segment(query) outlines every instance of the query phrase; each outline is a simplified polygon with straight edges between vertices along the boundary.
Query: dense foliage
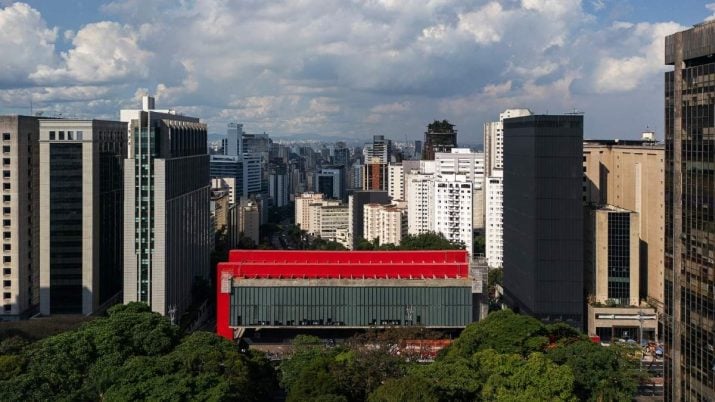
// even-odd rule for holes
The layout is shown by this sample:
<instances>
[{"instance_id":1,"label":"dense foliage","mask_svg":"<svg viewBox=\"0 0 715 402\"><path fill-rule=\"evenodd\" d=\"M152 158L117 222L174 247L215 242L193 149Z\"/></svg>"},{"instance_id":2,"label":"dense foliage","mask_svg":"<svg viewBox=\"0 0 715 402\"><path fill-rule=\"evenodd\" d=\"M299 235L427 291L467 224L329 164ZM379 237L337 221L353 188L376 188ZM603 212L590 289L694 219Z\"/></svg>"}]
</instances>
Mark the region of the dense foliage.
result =
<instances>
[{"instance_id":1,"label":"dense foliage","mask_svg":"<svg viewBox=\"0 0 715 402\"><path fill-rule=\"evenodd\" d=\"M372 242L360 237L356 246L356 250L444 250L456 250L465 248L463 244L459 243L453 243L446 239L441 233L429 232L416 235L408 235L403 237L399 245L389 244L379 245L377 238Z\"/></svg>"},{"instance_id":2,"label":"dense foliage","mask_svg":"<svg viewBox=\"0 0 715 402\"><path fill-rule=\"evenodd\" d=\"M146 305L137 303L112 307L107 317L95 319L76 330L59 334L31 344L26 344L16 338L7 338L0 343L0 400L230 400L253 401L265 400L276 387L274 370L262 355L252 353L242 354L232 343L207 332L196 332L185 336L164 317L150 311Z\"/></svg>"},{"instance_id":3,"label":"dense foliage","mask_svg":"<svg viewBox=\"0 0 715 402\"><path fill-rule=\"evenodd\" d=\"M630 401L635 392L637 383L637 360L633 349L616 345L606 348L594 343L565 324L546 325L535 319L505 310L493 313L486 320L469 325L449 348L443 351L434 363L425 365L390 352L400 339L413 339L434 335L418 334L390 336L391 332L359 338L340 346L329 347L315 337L301 337L295 340L293 357L281 364L281 381L288 394L288 402L305 400L386 402L391 401L472 401L476 400L499 401L572 401L581 400L604 401Z\"/></svg>"}]
</instances>

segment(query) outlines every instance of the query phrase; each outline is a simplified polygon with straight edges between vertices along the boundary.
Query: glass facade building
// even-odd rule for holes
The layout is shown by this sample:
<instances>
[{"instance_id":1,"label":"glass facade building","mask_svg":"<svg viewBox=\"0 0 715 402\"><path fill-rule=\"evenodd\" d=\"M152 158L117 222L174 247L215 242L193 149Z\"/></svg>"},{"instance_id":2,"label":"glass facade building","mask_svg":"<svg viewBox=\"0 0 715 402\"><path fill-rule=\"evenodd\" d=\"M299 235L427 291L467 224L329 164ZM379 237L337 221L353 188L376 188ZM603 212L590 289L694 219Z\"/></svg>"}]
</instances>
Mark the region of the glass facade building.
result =
<instances>
[{"instance_id":1,"label":"glass facade building","mask_svg":"<svg viewBox=\"0 0 715 402\"><path fill-rule=\"evenodd\" d=\"M662 318L665 332L666 353L665 358L666 400L715 401L715 111L715 62L712 57L715 52L715 23L707 22L665 38L665 63L674 69L665 73L665 135L666 139L665 182L666 223L665 228L665 314Z\"/></svg>"}]
</instances>

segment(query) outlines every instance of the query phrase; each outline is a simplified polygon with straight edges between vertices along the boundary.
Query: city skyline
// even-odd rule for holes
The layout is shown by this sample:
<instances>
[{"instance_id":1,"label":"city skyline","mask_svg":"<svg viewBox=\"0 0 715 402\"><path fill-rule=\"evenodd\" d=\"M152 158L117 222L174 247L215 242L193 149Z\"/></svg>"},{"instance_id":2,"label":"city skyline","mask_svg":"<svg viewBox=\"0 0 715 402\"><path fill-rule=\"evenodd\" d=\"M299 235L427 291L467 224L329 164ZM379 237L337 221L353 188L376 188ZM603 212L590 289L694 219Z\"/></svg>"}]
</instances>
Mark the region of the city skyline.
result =
<instances>
[{"instance_id":1,"label":"city skyline","mask_svg":"<svg viewBox=\"0 0 715 402\"><path fill-rule=\"evenodd\" d=\"M341 2L286 4L226 2L203 0L191 2L156 1L146 5L134 0L60 4L45 0L16 3L2 0L0 49L20 55L7 62L0 71L0 114L38 112L80 118L118 119L117 110L136 107L137 94L154 93L160 103L174 105L179 112L201 117L207 124L209 133L221 133L230 120L244 123L248 132L267 132L281 136L316 134L366 139L377 133L396 139L421 139L427 122L445 118L457 126L462 144L481 144L481 126L499 112L510 107L528 107L538 114L583 111L588 117L584 131L585 138L636 138L647 126L663 139L663 107L657 102L642 102L662 94L663 37L714 16L715 3L692 1L683 2L541 1L481 1L468 6L456 1L433 2L422 5L385 1L345 5Z\"/></svg>"}]
</instances>

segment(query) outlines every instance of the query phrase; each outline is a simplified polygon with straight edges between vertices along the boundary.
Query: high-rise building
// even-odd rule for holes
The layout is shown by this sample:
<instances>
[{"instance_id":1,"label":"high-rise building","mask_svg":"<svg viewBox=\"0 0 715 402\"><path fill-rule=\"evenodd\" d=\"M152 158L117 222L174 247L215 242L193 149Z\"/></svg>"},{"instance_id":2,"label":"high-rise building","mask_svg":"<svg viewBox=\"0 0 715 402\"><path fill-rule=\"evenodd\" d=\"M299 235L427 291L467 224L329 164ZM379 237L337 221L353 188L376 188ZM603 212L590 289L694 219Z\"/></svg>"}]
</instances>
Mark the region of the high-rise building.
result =
<instances>
[{"instance_id":1,"label":"high-rise building","mask_svg":"<svg viewBox=\"0 0 715 402\"><path fill-rule=\"evenodd\" d=\"M39 202L40 210L40 311L43 315L56 314L91 314L103 304L119 294L122 290L124 213L123 204L123 167L127 144L127 124L122 122L93 120L52 120L40 120L40 170Z\"/></svg>"},{"instance_id":2,"label":"high-rise building","mask_svg":"<svg viewBox=\"0 0 715 402\"><path fill-rule=\"evenodd\" d=\"M499 121L485 123L484 128L484 137L483 141L485 156L485 175L488 177L493 176L493 170L503 168L503 152L504 148L503 127L503 119L508 118L526 116L534 114L528 109L508 109L499 114Z\"/></svg>"},{"instance_id":3,"label":"high-rise building","mask_svg":"<svg viewBox=\"0 0 715 402\"><path fill-rule=\"evenodd\" d=\"M273 205L277 207L283 207L289 204L289 184L288 175L286 174L285 169L276 169L269 174L269 195L273 201Z\"/></svg>"},{"instance_id":4,"label":"high-rise building","mask_svg":"<svg viewBox=\"0 0 715 402\"><path fill-rule=\"evenodd\" d=\"M408 234L415 235L431 232L441 233L448 240L455 243L463 243L471 256L473 251L472 208L473 204L472 197L473 193L472 182L468 181L466 175L437 175L412 172L406 176L407 188Z\"/></svg>"},{"instance_id":5,"label":"high-rise building","mask_svg":"<svg viewBox=\"0 0 715 402\"><path fill-rule=\"evenodd\" d=\"M664 227L665 223L664 168L664 145L650 140L585 140L583 149L584 189L584 201L591 205L611 205L638 213L639 253L640 299L647 300L662 313L664 300L664 271Z\"/></svg>"},{"instance_id":6,"label":"high-rise building","mask_svg":"<svg viewBox=\"0 0 715 402\"><path fill-rule=\"evenodd\" d=\"M355 191L348 197L349 231L349 239L354 249L359 239L364 238L364 205L372 203L382 204L386 204L390 203L390 198L387 191L366 191Z\"/></svg>"},{"instance_id":7,"label":"high-rise building","mask_svg":"<svg viewBox=\"0 0 715 402\"><path fill-rule=\"evenodd\" d=\"M248 198L241 198L239 209L239 217L238 221L239 227L239 233L246 237L251 239L257 245L260 241L259 233L260 221L260 213L259 206L256 201Z\"/></svg>"},{"instance_id":8,"label":"high-rise building","mask_svg":"<svg viewBox=\"0 0 715 402\"><path fill-rule=\"evenodd\" d=\"M190 305L192 286L197 278L207 279L209 274L210 242L210 214L209 157L207 153L206 126L197 118L181 115L169 110L153 110L153 98L146 97L142 110L121 110L120 120L128 123L129 139L128 156L124 164L124 302L140 301L149 305L153 311L163 314L173 313L180 314Z\"/></svg>"},{"instance_id":9,"label":"high-rise building","mask_svg":"<svg viewBox=\"0 0 715 402\"><path fill-rule=\"evenodd\" d=\"M472 183L473 193L472 197L473 203L472 209L473 213L473 229L484 229L484 180L485 174L484 157L484 153L474 152L467 148L453 148L450 153L444 153L440 152L435 154L435 160L436 174L441 175L452 175L456 174L465 175L468 181Z\"/></svg>"},{"instance_id":10,"label":"high-rise building","mask_svg":"<svg viewBox=\"0 0 715 402\"><path fill-rule=\"evenodd\" d=\"M562 320L580 328L583 323L584 298L583 291L583 213L582 195L583 115L534 115L504 119L504 185L503 227L504 249L503 261L505 301L517 310L544 320Z\"/></svg>"},{"instance_id":11,"label":"high-rise building","mask_svg":"<svg viewBox=\"0 0 715 402\"><path fill-rule=\"evenodd\" d=\"M404 200L404 172L402 164L392 164L388 166L388 195L394 200Z\"/></svg>"},{"instance_id":12,"label":"high-rise building","mask_svg":"<svg viewBox=\"0 0 715 402\"><path fill-rule=\"evenodd\" d=\"M592 205L588 208L584 224L585 232L584 255L585 273L584 282L587 298L587 331L590 336L598 335L603 342L610 342L619 339L634 339L640 343L657 338L657 315L654 308L641 304L640 293L640 231L639 216L637 212L609 205Z\"/></svg>"},{"instance_id":13,"label":"high-rise building","mask_svg":"<svg viewBox=\"0 0 715 402\"><path fill-rule=\"evenodd\" d=\"M441 121L436 120L432 123L428 124L427 130L424 134L424 146L422 155L424 160L434 160L436 152L450 152L452 148L457 148L457 130L454 129L454 125L445 120Z\"/></svg>"},{"instance_id":14,"label":"high-rise building","mask_svg":"<svg viewBox=\"0 0 715 402\"><path fill-rule=\"evenodd\" d=\"M244 133L243 128L243 124L229 123L227 129L227 135L226 142L224 146L224 155L233 156L238 156L243 155L242 148L242 140Z\"/></svg>"},{"instance_id":15,"label":"high-rise building","mask_svg":"<svg viewBox=\"0 0 715 402\"><path fill-rule=\"evenodd\" d=\"M388 176L388 165L390 162L392 154L392 141L386 139L381 135L374 135L372 143L366 143L363 149L363 158L364 160L363 171L361 175L362 181L362 190L378 190L387 191L389 183Z\"/></svg>"},{"instance_id":16,"label":"high-rise building","mask_svg":"<svg viewBox=\"0 0 715 402\"><path fill-rule=\"evenodd\" d=\"M316 225L314 234L319 236L323 239L333 241L337 240L338 231L343 231L349 228L349 211L348 206L339 201L333 200L324 200L321 205L314 208L310 211L315 213Z\"/></svg>"},{"instance_id":17,"label":"high-rise building","mask_svg":"<svg viewBox=\"0 0 715 402\"><path fill-rule=\"evenodd\" d=\"M412 235L416 235L436 230L433 213L434 207L434 175L430 174L414 173L406 174L406 190L408 210L408 233Z\"/></svg>"},{"instance_id":18,"label":"high-rise building","mask_svg":"<svg viewBox=\"0 0 715 402\"><path fill-rule=\"evenodd\" d=\"M664 319L666 340L665 367L666 400L681 401L685 400L698 401L715 400L715 290L713 286L713 261L715 257L715 228L713 214L715 159L715 111L713 107L715 96L715 61L712 57L715 52L715 22L709 21L665 38L665 64L673 66L673 71L665 72L665 211L665 295L666 315Z\"/></svg>"},{"instance_id":19,"label":"high-rise building","mask_svg":"<svg viewBox=\"0 0 715 402\"><path fill-rule=\"evenodd\" d=\"M399 245L401 241L407 234L407 210L393 205L385 205L373 203L364 205L364 238L369 241L377 240L379 245L388 244Z\"/></svg>"},{"instance_id":20,"label":"high-rise building","mask_svg":"<svg viewBox=\"0 0 715 402\"><path fill-rule=\"evenodd\" d=\"M472 209L473 183L463 175L437 175L433 183L434 189L432 217L434 222L434 231L441 234L452 243L464 245L470 256L473 256L473 234Z\"/></svg>"},{"instance_id":21,"label":"high-rise building","mask_svg":"<svg viewBox=\"0 0 715 402\"><path fill-rule=\"evenodd\" d=\"M321 193L306 192L306 193L297 194L295 197L295 224L299 226L303 230L308 231L310 226L310 221L309 208L311 204L319 202L324 199L324 195Z\"/></svg>"},{"instance_id":22,"label":"high-rise building","mask_svg":"<svg viewBox=\"0 0 715 402\"><path fill-rule=\"evenodd\" d=\"M493 170L493 176L487 178L485 186L485 255L488 266L492 268L502 268L503 264L503 251L504 246L503 231L503 172L501 169Z\"/></svg>"},{"instance_id":23,"label":"high-rise building","mask_svg":"<svg viewBox=\"0 0 715 402\"><path fill-rule=\"evenodd\" d=\"M237 198L249 196L253 194L260 193L262 189L262 165L260 157L248 155L240 156L210 155L210 177L213 179L233 179L227 182L233 183L236 187L232 189L233 196Z\"/></svg>"},{"instance_id":24,"label":"high-rise building","mask_svg":"<svg viewBox=\"0 0 715 402\"><path fill-rule=\"evenodd\" d=\"M325 167L315 174L314 183L314 191L325 195L326 197L336 199L342 200L345 198L346 194L345 168L341 166L335 166L333 167Z\"/></svg>"},{"instance_id":25,"label":"high-rise building","mask_svg":"<svg viewBox=\"0 0 715 402\"><path fill-rule=\"evenodd\" d=\"M0 130L2 134L2 201L3 205L2 228L3 232L2 243L2 299L0 299L0 320L14 320L27 317L35 312L39 302L39 196L39 125L38 118L25 116L0 116Z\"/></svg>"}]
</instances>

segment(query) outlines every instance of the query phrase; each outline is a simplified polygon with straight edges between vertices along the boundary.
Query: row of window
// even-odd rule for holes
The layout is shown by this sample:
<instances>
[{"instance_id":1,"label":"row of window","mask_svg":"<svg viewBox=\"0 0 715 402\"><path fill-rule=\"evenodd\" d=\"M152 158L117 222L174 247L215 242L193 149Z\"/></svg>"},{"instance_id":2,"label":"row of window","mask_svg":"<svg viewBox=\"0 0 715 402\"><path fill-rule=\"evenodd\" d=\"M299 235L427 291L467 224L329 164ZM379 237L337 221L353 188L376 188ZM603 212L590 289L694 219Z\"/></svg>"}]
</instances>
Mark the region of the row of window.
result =
<instances>
[{"instance_id":1,"label":"row of window","mask_svg":"<svg viewBox=\"0 0 715 402\"><path fill-rule=\"evenodd\" d=\"M52 140L70 140L70 141L74 140L81 141L83 136L83 131L74 131L71 130L67 131L59 131L57 132L53 131L49 131L49 139Z\"/></svg>"}]
</instances>

